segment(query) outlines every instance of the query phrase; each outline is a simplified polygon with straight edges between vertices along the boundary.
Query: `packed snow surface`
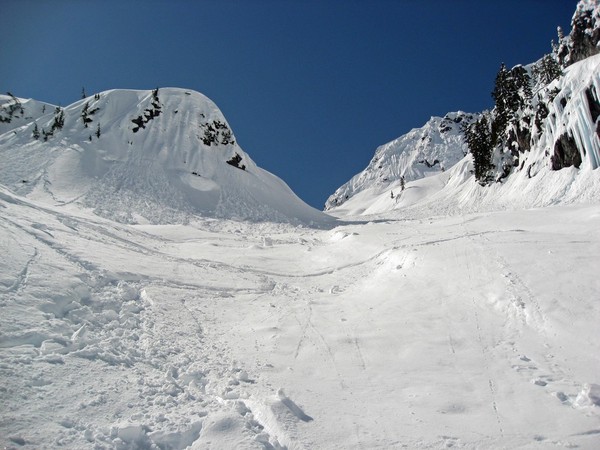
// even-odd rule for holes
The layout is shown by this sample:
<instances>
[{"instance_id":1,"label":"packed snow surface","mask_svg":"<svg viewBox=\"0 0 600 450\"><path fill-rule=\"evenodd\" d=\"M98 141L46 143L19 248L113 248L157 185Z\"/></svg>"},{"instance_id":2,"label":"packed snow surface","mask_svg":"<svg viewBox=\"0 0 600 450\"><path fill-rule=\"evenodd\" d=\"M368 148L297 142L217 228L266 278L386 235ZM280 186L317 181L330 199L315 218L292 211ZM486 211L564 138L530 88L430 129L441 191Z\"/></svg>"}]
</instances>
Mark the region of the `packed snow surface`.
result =
<instances>
[{"instance_id":1,"label":"packed snow surface","mask_svg":"<svg viewBox=\"0 0 600 450\"><path fill-rule=\"evenodd\" d=\"M395 220L372 217L370 222L349 222L330 229L301 228L291 224L196 218L183 225L133 225L98 217L91 211L40 203L0 188L0 403L0 448L228 449L443 448L597 449L600 445L600 317L598 261L600 250L600 205L594 204L435 217L415 208Z\"/></svg>"}]
</instances>

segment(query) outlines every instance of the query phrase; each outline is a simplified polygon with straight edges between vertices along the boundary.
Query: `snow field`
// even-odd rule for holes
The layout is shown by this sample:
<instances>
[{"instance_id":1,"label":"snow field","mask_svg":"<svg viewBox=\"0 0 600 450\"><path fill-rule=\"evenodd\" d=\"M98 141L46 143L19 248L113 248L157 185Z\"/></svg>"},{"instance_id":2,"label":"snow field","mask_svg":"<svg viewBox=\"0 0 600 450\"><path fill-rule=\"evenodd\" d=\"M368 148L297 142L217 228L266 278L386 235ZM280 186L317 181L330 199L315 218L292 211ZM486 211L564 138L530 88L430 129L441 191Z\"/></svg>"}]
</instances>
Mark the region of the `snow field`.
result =
<instances>
[{"instance_id":1,"label":"snow field","mask_svg":"<svg viewBox=\"0 0 600 450\"><path fill-rule=\"evenodd\" d=\"M600 210L597 205L548 208L539 210L349 223L329 230L302 229L291 225L199 219L186 225L125 225L57 207L42 207L2 190L0 200L0 244L6 257L0 261L0 375L1 379L0 445L10 448L275 448L596 448L600 434L598 301L597 255L600 248Z\"/></svg>"}]
</instances>

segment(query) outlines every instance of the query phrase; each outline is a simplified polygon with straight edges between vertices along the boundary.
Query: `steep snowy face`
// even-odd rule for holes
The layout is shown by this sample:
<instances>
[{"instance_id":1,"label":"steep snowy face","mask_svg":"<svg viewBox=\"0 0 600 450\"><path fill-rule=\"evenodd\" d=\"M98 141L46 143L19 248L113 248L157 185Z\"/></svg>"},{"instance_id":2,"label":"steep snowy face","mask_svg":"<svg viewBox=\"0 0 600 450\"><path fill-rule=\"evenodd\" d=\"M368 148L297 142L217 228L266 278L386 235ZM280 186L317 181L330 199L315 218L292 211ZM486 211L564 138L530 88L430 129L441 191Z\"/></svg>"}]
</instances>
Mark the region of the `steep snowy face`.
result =
<instances>
[{"instance_id":1,"label":"steep snowy face","mask_svg":"<svg viewBox=\"0 0 600 450\"><path fill-rule=\"evenodd\" d=\"M532 136L532 151L524 156L523 166L527 168L529 175L533 176L543 168L550 167L555 170L572 166L582 169L597 169L600 165L600 103L599 99L600 87L600 55L595 55L567 67L563 76L545 88L541 95L546 100L547 116L539 130L539 136Z\"/></svg>"},{"instance_id":2,"label":"steep snowy face","mask_svg":"<svg viewBox=\"0 0 600 450\"><path fill-rule=\"evenodd\" d=\"M483 183L475 179L473 156L470 152L453 166L442 172L403 183L397 179L384 182L377 180L366 183L343 203L331 210L337 215L377 215L410 217L415 216L465 213L469 212L542 207L551 205L598 201L600 197L600 106L598 99L600 88L600 55L595 55L573 64L564 69L560 77L537 90L531 107L525 109L507 129L506 138L507 145L494 149L491 181ZM366 170L341 188L338 192L365 177Z\"/></svg>"},{"instance_id":3,"label":"steep snowy face","mask_svg":"<svg viewBox=\"0 0 600 450\"><path fill-rule=\"evenodd\" d=\"M280 221L301 224L322 224L331 221L329 217L303 203L282 180L258 167L239 146L229 125L216 105L200 93L176 88L148 91L120 90L107 91L81 100L65 108L50 109L50 113L29 121L0 136L0 152L3 162L0 172L0 182L16 193L34 199L61 205L73 204L93 209L96 214L126 223L184 223L192 215L262 221Z\"/></svg>"},{"instance_id":4,"label":"steep snowy face","mask_svg":"<svg viewBox=\"0 0 600 450\"><path fill-rule=\"evenodd\" d=\"M451 167L463 158L467 154L468 149L464 141L463 128L474 120L478 116L462 112L451 112L442 117L432 117L423 127L412 130L408 133L392 141L377 148L374 156L365 170L356 175L328 198L324 209L329 210L340 206L348 200L366 189L375 188L379 190L384 190L402 180L408 182L440 173Z\"/></svg>"}]
</instances>

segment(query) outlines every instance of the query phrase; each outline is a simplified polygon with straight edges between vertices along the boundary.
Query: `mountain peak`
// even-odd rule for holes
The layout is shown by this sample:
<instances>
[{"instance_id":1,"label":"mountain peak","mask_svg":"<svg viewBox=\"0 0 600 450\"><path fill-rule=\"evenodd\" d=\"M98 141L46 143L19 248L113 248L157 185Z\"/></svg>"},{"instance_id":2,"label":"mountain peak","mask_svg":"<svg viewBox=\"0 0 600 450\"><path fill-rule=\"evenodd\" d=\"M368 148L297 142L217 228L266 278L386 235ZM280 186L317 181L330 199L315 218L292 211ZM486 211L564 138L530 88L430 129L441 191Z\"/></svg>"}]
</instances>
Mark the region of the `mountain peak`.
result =
<instances>
[{"instance_id":1,"label":"mountain peak","mask_svg":"<svg viewBox=\"0 0 600 450\"><path fill-rule=\"evenodd\" d=\"M418 179L435 175L451 167L463 158L468 151L462 132L463 127L473 121L478 116L459 111L447 113L444 117L432 117L423 127L413 129L406 134L377 148L374 156L365 170L340 187L327 201L325 209L329 210L340 206L356 194L375 185L379 191L386 191L388 187L397 184L401 179L405 182L410 182Z\"/></svg>"},{"instance_id":2,"label":"mountain peak","mask_svg":"<svg viewBox=\"0 0 600 450\"><path fill-rule=\"evenodd\" d=\"M80 100L64 108L45 108L45 114L23 114L31 119L0 136L0 152L5 163L0 170L1 182L18 194L56 205L75 204L93 209L96 214L126 223L167 223L187 221L194 215L262 221L280 221L306 225L332 222L329 217L303 203L282 180L258 167L240 147L229 125L218 107L207 97L195 91L176 88L163 88L152 90L108 90ZM4 116L9 113L10 101L2 104Z\"/></svg>"}]
</instances>

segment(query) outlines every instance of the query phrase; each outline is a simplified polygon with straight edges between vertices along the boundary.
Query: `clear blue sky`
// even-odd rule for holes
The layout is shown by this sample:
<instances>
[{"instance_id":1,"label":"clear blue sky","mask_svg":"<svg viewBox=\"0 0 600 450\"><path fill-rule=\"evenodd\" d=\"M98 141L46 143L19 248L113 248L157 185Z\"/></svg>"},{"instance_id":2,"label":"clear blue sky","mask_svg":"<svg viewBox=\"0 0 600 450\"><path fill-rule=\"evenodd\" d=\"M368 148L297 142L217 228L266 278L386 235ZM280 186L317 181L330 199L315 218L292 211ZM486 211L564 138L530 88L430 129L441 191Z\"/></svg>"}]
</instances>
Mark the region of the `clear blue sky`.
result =
<instances>
[{"instance_id":1,"label":"clear blue sky","mask_svg":"<svg viewBox=\"0 0 600 450\"><path fill-rule=\"evenodd\" d=\"M425 123L430 116L458 110L476 112L492 106L490 92L501 61L510 66L529 63L548 53L558 25L568 32L576 0L261 0L67 1L0 0L2 39L0 46L0 91L65 106L80 98L82 85L89 94L113 88L151 89L157 87L180 87L198 90L212 99L224 113L243 149L262 167L283 178L302 199L320 209L333 191L365 167L377 147Z\"/></svg>"}]
</instances>

